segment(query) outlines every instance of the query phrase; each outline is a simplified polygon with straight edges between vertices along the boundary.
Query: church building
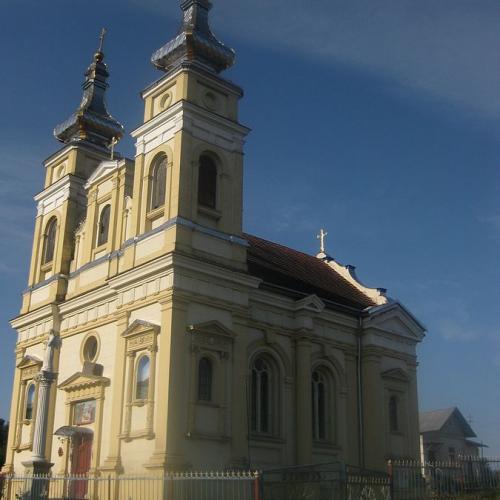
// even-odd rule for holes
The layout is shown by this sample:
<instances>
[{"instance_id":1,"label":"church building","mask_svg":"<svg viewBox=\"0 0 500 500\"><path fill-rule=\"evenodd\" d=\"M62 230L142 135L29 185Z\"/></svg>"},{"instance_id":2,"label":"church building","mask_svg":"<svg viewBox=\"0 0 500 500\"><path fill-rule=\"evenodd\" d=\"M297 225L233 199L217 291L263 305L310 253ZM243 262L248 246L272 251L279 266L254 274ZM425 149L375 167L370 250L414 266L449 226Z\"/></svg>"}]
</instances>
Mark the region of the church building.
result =
<instances>
[{"instance_id":1,"label":"church building","mask_svg":"<svg viewBox=\"0 0 500 500\"><path fill-rule=\"evenodd\" d=\"M53 133L63 145L45 161L45 184L35 199L37 209L28 287L23 293L21 312L11 323L18 335L5 473L48 472L55 474L161 474L170 470L268 468L337 461L383 471L387 458L419 458L416 345L424 338L424 327L401 303L386 296L385 290L361 285L352 266L343 266L325 252L323 230L320 254L312 256L244 232L242 223L244 142L250 130L239 122L238 107L243 91L221 74L234 63L235 52L219 41L209 29L210 0L182 0L183 19L178 34L151 56L160 78L143 91L144 122L131 133L136 145L135 159L125 158L115 151L124 130L105 105L109 74L102 43L86 72L81 105Z\"/></svg>"}]
</instances>

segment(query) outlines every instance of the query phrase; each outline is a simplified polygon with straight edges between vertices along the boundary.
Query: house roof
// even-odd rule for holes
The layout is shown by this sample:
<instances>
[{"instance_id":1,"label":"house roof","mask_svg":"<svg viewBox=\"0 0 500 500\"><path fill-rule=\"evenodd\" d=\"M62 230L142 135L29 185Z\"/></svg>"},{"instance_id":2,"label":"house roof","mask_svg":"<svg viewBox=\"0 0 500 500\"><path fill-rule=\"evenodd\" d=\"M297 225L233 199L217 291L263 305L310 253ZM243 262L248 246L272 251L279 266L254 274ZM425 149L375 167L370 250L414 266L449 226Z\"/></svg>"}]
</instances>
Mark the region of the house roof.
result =
<instances>
[{"instance_id":1,"label":"house roof","mask_svg":"<svg viewBox=\"0 0 500 500\"><path fill-rule=\"evenodd\" d=\"M321 259L273 242L252 235L247 234L243 235L249 243L248 254L248 267L251 274L260 278L266 283L282 287L303 293L314 294L321 298L346 306L360 310L377 305L374 301L336 272L328 263Z\"/></svg>"},{"instance_id":2,"label":"house roof","mask_svg":"<svg viewBox=\"0 0 500 500\"><path fill-rule=\"evenodd\" d=\"M439 432L443 427L452 417L456 418L463 431L464 437L477 437L467 421L457 407L453 407L449 408L422 412L419 415L419 421L420 433L433 432Z\"/></svg>"}]
</instances>

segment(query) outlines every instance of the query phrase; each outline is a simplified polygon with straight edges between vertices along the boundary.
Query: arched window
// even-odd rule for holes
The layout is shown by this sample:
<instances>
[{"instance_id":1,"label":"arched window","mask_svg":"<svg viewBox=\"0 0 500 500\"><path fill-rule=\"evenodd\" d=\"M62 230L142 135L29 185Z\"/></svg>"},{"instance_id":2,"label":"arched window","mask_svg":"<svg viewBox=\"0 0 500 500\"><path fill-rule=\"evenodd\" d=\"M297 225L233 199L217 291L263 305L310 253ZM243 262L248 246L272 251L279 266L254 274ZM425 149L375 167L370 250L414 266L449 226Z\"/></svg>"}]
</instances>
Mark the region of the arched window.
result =
<instances>
[{"instance_id":1,"label":"arched window","mask_svg":"<svg viewBox=\"0 0 500 500\"><path fill-rule=\"evenodd\" d=\"M148 356L143 356L139 361L137 366L136 381L136 385L135 398L138 400L144 400L148 399L149 386L150 378L150 360Z\"/></svg>"},{"instance_id":2,"label":"arched window","mask_svg":"<svg viewBox=\"0 0 500 500\"><path fill-rule=\"evenodd\" d=\"M57 233L57 221L56 217L52 217L49 221L46 227L44 249L42 263L47 264L53 261L55 250L56 239Z\"/></svg>"},{"instance_id":3,"label":"arched window","mask_svg":"<svg viewBox=\"0 0 500 500\"><path fill-rule=\"evenodd\" d=\"M312 373L312 412L313 434L313 438L316 440L323 440L327 439L328 403L328 399L327 382L322 372L317 370Z\"/></svg>"},{"instance_id":4,"label":"arched window","mask_svg":"<svg viewBox=\"0 0 500 500\"><path fill-rule=\"evenodd\" d=\"M212 363L209 358L204 357L199 360L198 366L198 400L203 401L212 401L212 376L213 374Z\"/></svg>"},{"instance_id":5,"label":"arched window","mask_svg":"<svg viewBox=\"0 0 500 500\"><path fill-rule=\"evenodd\" d=\"M101 211L99 220L97 246L100 246L108 242L108 238L110 219L110 212L111 208L110 205L106 205Z\"/></svg>"},{"instance_id":6,"label":"arched window","mask_svg":"<svg viewBox=\"0 0 500 500\"><path fill-rule=\"evenodd\" d=\"M396 396L391 396L389 400L389 424L391 432L396 432L399 430L398 413L398 400Z\"/></svg>"},{"instance_id":7,"label":"arched window","mask_svg":"<svg viewBox=\"0 0 500 500\"><path fill-rule=\"evenodd\" d=\"M26 395L25 418L25 420L32 420L33 418L34 411L35 389L35 384L31 383L28 387Z\"/></svg>"},{"instance_id":8,"label":"arched window","mask_svg":"<svg viewBox=\"0 0 500 500\"><path fill-rule=\"evenodd\" d=\"M166 156L163 155L155 160L155 163L152 169L151 184L151 194L150 209L153 210L162 206L165 204L166 182L166 176L168 160Z\"/></svg>"},{"instance_id":9,"label":"arched window","mask_svg":"<svg viewBox=\"0 0 500 500\"><path fill-rule=\"evenodd\" d=\"M199 163L198 188L198 203L203 206L214 209L216 208L217 186L217 167L213 159L208 155L204 154L200 156Z\"/></svg>"},{"instance_id":10,"label":"arched window","mask_svg":"<svg viewBox=\"0 0 500 500\"><path fill-rule=\"evenodd\" d=\"M258 433L273 433L272 422L273 415L272 411L273 405L273 375L272 368L268 361L264 357L260 356L253 361L251 368L251 430Z\"/></svg>"}]
</instances>

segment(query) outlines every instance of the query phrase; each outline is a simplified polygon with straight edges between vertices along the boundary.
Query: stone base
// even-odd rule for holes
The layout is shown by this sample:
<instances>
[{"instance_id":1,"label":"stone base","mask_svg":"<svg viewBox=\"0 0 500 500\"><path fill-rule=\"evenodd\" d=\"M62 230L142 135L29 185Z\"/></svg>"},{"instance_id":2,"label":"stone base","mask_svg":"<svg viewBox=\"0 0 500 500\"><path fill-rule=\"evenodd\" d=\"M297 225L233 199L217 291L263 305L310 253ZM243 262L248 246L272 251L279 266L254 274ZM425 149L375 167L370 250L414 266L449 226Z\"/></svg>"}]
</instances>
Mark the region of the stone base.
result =
<instances>
[{"instance_id":1,"label":"stone base","mask_svg":"<svg viewBox=\"0 0 500 500\"><path fill-rule=\"evenodd\" d=\"M44 460L37 461L35 460L21 463L25 468L25 474L31 478L23 481L23 491L19 497L21 499L42 499L47 498L50 484L50 475L51 469L54 464Z\"/></svg>"},{"instance_id":2,"label":"stone base","mask_svg":"<svg viewBox=\"0 0 500 500\"><path fill-rule=\"evenodd\" d=\"M105 473L109 475L118 475L123 474L124 470L120 457L108 457L104 462L99 468L100 473Z\"/></svg>"},{"instance_id":3,"label":"stone base","mask_svg":"<svg viewBox=\"0 0 500 500\"><path fill-rule=\"evenodd\" d=\"M229 463L229 467L230 469L239 470L245 470L245 471L249 470L249 462L247 458L245 457L233 457Z\"/></svg>"},{"instance_id":4,"label":"stone base","mask_svg":"<svg viewBox=\"0 0 500 500\"><path fill-rule=\"evenodd\" d=\"M150 459L144 466L147 469L157 473L164 473L176 471L184 471L190 469L189 464L185 460L183 456L179 455L175 455L164 453L159 452L155 452Z\"/></svg>"},{"instance_id":5,"label":"stone base","mask_svg":"<svg viewBox=\"0 0 500 500\"><path fill-rule=\"evenodd\" d=\"M50 475L51 469L54 464L49 462L45 460L33 460L31 461L22 462L22 464L25 468L25 473L28 475Z\"/></svg>"}]
</instances>

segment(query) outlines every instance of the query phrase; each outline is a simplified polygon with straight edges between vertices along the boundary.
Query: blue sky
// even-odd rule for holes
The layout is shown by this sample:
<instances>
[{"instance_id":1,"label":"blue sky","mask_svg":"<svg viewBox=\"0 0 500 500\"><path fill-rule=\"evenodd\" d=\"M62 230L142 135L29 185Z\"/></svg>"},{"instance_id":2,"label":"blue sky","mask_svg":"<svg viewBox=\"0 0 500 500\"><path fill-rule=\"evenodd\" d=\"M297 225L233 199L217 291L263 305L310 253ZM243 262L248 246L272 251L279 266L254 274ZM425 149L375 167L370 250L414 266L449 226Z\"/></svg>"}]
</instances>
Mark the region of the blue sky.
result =
<instances>
[{"instance_id":1,"label":"blue sky","mask_svg":"<svg viewBox=\"0 0 500 500\"><path fill-rule=\"evenodd\" d=\"M318 252L316 234L321 226L328 230L328 252L342 263L356 265L359 277L370 286L385 287L411 309L428 328L428 336L419 348L419 394L421 410L456 406L473 419L472 427L490 448L489 454L500 454L500 322L497 311L500 300L500 62L500 4L495 0L377 0L216 0L211 22L218 37L237 50L237 64L226 76L245 88L240 120L253 129L245 148L245 230L311 253ZM160 75L149 63L150 54L175 34L180 14L176 0L89 0L85 2L18 0L1 0L0 55L2 62L0 132L0 297L0 381L0 417L8 417L15 337L7 321L17 314L26 282L35 210L32 196L43 188L43 160L60 147L52 137L52 128L70 115L80 101L83 72L90 61L102 26L109 28L105 51L111 74L108 102L110 110L130 131L140 123L143 109L138 92ZM133 141L125 139L118 148L133 157Z\"/></svg>"}]
</instances>

